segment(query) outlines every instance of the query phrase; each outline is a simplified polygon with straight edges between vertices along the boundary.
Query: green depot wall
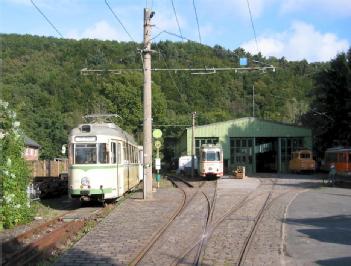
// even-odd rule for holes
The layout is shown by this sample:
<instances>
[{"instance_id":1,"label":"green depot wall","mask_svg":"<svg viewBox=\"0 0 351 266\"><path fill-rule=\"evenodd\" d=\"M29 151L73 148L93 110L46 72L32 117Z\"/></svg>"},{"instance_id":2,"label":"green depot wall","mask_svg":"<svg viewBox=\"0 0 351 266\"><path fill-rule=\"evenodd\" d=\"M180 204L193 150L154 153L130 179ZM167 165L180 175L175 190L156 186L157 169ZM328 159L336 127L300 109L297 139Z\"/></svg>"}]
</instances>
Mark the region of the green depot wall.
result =
<instances>
[{"instance_id":1,"label":"green depot wall","mask_svg":"<svg viewBox=\"0 0 351 266\"><path fill-rule=\"evenodd\" d=\"M301 127L277 122L267 121L251 117L232 120L195 127L195 138L204 137L219 137L219 143L222 145L225 159L230 159L230 137L278 137L288 138L291 137L304 137L304 146L311 149L312 147L312 133L311 129ZM191 154L192 136L192 132L191 128L187 128L187 132L180 137L178 148L179 148L178 153L190 155ZM186 152L184 149L186 146Z\"/></svg>"}]
</instances>

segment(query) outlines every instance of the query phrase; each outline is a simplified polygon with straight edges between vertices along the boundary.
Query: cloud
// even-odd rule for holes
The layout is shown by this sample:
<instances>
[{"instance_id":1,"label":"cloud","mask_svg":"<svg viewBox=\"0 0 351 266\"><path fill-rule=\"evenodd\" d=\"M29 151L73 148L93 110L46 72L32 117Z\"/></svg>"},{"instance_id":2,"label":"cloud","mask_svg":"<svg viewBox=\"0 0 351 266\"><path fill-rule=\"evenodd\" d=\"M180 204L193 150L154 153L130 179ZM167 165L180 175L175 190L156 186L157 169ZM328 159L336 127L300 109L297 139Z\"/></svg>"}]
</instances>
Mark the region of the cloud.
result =
<instances>
[{"instance_id":1,"label":"cloud","mask_svg":"<svg viewBox=\"0 0 351 266\"><path fill-rule=\"evenodd\" d=\"M328 14L334 16L351 16L351 0L332 0L334 1L328 0L286 0L281 2L282 4L280 8L282 13L296 13L296 12L309 10L311 12L317 13L321 15L321 13Z\"/></svg>"},{"instance_id":2,"label":"cloud","mask_svg":"<svg viewBox=\"0 0 351 266\"><path fill-rule=\"evenodd\" d=\"M103 20L98 22L92 26L84 30L80 33L76 30L72 30L68 32L67 37L70 38L77 39L81 39L86 38L91 39L110 40L127 41L127 38L125 37L117 31L115 27L111 26L110 24Z\"/></svg>"},{"instance_id":3,"label":"cloud","mask_svg":"<svg viewBox=\"0 0 351 266\"><path fill-rule=\"evenodd\" d=\"M291 61L305 59L310 62L327 61L335 57L338 52L347 51L350 45L347 40L339 39L335 34L329 33L322 33L316 30L312 25L302 22L294 22L289 30L285 32L273 34L273 36L264 36L258 37L258 45L261 52L264 56L284 57ZM251 40L240 45L241 47L250 52L256 54L257 52L255 40Z\"/></svg>"}]
</instances>

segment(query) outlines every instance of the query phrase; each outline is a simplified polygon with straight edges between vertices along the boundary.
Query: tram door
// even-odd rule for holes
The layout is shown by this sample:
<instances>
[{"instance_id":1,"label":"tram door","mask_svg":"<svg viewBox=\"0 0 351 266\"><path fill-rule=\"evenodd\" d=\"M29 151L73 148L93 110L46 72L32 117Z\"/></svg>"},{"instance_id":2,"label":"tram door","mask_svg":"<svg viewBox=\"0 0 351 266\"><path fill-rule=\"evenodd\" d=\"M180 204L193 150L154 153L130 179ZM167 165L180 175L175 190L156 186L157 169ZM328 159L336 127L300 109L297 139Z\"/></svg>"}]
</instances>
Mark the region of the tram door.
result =
<instances>
[{"instance_id":1,"label":"tram door","mask_svg":"<svg viewBox=\"0 0 351 266\"><path fill-rule=\"evenodd\" d=\"M121 196L124 194L124 168L122 164L122 159L123 161L122 154L122 142L118 141L117 143L116 141L117 147L116 151L117 175L117 179L118 195Z\"/></svg>"},{"instance_id":2,"label":"tram door","mask_svg":"<svg viewBox=\"0 0 351 266\"><path fill-rule=\"evenodd\" d=\"M143 163L144 156L143 151L143 146L138 146L138 154L139 152L138 159L138 173L139 181L143 180L144 178L144 173L143 168L144 170Z\"/></svg>"},{"instance_id":3,"label":"tram door","mask_svg":"<svg viewBox=\"0 0 351 266\"><path fill-rule=\"evenodd\" d=\"M117 196L120 196L119 187L119 174L118 159L117 146L117 142L116 140L112 140L111 142L110 155L110 163L114 166L116 166L117 167L112 169L116 169L114 174L113 175L113 181L112 187L117 188Z\"/></svg>"}]
</instances>

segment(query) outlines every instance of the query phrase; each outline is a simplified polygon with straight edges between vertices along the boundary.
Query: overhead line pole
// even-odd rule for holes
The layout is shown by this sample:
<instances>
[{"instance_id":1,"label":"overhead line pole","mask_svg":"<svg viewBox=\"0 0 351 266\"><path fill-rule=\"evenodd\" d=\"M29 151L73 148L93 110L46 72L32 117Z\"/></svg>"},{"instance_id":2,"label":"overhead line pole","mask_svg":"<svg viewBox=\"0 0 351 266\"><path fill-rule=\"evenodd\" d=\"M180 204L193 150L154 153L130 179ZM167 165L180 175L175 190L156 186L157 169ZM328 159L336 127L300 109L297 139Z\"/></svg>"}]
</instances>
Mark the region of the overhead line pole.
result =
<instances>
[{"instance_id":1,"label":"overhead line pole","mask_svg":"<svg viewBox=\"0 0 351 266\"><path fill-rule=\"evenodd\" d=\"M192 137L191 156L192 167L191 168L191 176L193 179L194 175L195 161L195 122L196 112L192 112Z\"/></svg>"},{"instance_id":2,"label":"overhead line pole","mask_svg":"<svg viewBox=\"0 0 351 266\"><path fill-rule=\"evenodd\" d=\"M255 88L253 84L252 91L252 116L255 117L255 112L254 108L255 104Z\"/></svg>"},{"instance_id":3,"label":"overhead line pole","mask_svg":"<svg viewBox=\"0 0 351 266\"><path fill-rule=\"evenodd\" d=\"M144 10L144 47L143 51L144 69L144 93L143 97L144 115L143 131L144 135L143 147L144 151L144 184L143 195L145 200L153 199L152 190L152 184L153 180L152 175L152 100L151 77L151 19L154 13L150 9L146 8Z\"/></svg>"}]
</instances>

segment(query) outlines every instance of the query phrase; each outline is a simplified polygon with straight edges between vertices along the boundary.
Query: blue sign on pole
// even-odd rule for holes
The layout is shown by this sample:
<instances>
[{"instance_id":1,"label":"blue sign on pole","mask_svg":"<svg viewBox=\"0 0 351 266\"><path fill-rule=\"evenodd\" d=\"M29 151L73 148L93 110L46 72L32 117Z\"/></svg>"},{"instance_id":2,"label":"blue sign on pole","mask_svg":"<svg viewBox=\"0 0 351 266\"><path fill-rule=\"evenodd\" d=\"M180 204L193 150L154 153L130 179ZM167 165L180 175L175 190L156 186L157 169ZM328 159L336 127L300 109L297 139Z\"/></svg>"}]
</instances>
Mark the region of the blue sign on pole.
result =
<instances>
[{"instance_id":1,"label":"blue sign on pole","mask_svg":"<svg viewBox=\"0 0 351 266\"><path fill-rule=\"evenodd\" d=\"M247 66L248 63L247 58L240 58L240 66Z\"/></svg>"}]
</instances>

